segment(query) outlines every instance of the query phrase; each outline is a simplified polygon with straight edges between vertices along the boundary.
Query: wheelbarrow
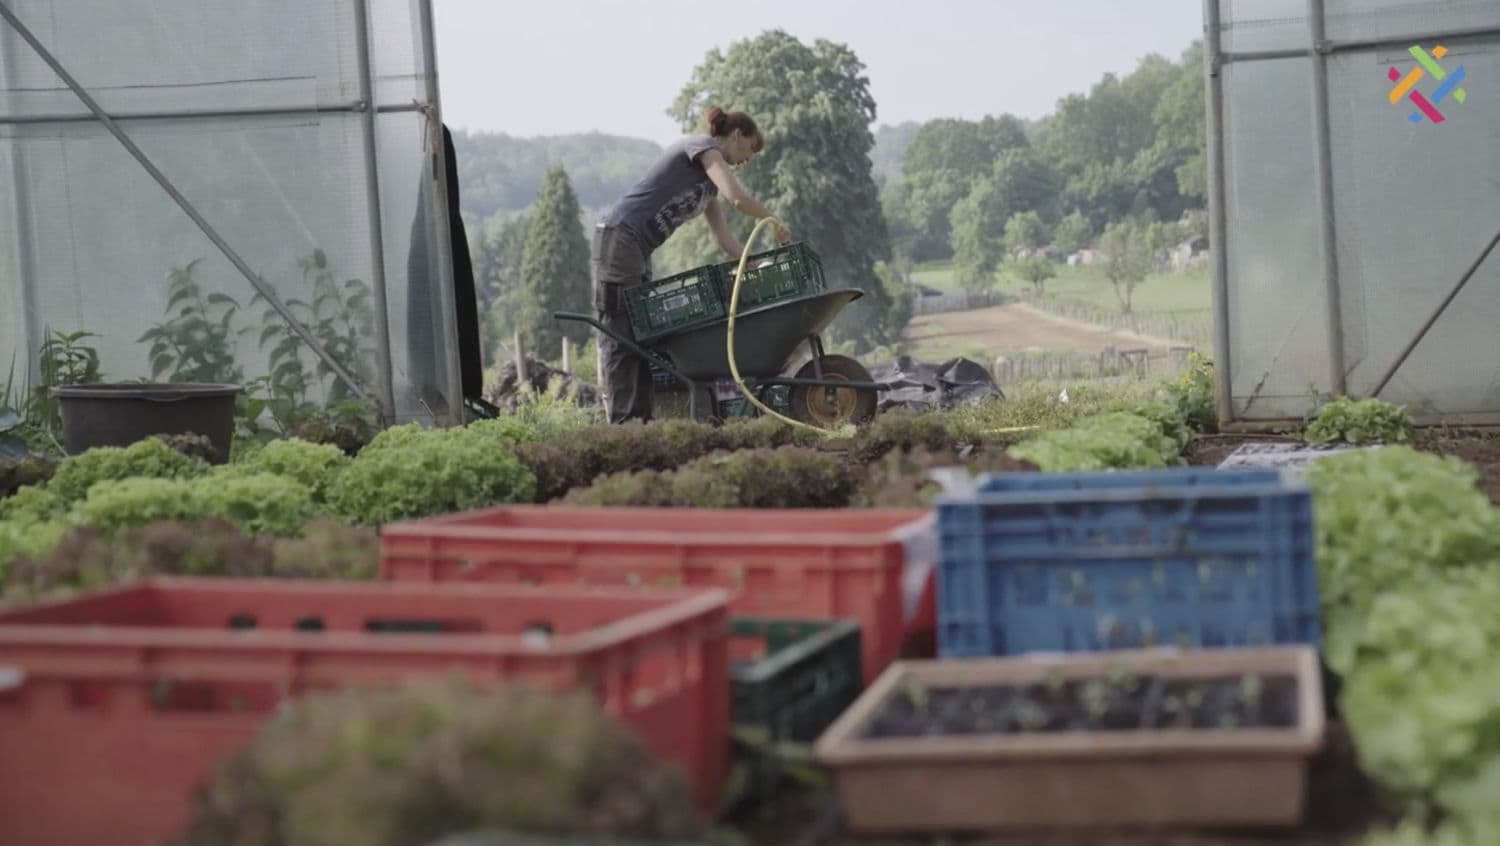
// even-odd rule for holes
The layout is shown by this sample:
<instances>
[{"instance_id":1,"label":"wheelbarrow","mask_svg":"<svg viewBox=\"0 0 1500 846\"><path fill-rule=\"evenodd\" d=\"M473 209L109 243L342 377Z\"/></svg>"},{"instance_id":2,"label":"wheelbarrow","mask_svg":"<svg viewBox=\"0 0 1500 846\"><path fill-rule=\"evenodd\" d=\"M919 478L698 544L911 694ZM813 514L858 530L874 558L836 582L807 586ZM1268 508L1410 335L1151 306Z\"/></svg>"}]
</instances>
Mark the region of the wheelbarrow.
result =
<instances>
[{"instance_id":1,"label":"wheelbarrow","mask_svg":"<svg viewBox=\"0 0 1500 846\"><path fill-rule=\"evenodd\" d=\"M826 353L819 335L848 304L864 295L859 288L840 288L774 301L737 312L735 319L735 362L747 390L763 403L772 387L788 387L789 416L798 421L825 428L874 419L881 387L858 361L847 356ZM727 316L688 325L641 343L611 330L589 315L556 311L555 320L584 322L688 385L690 414L696 419L699 389L716 380L731 378L727 346ZM793 376L785 375L795 352L806 341L812 356Z\"/></svg>"}]
</instances>

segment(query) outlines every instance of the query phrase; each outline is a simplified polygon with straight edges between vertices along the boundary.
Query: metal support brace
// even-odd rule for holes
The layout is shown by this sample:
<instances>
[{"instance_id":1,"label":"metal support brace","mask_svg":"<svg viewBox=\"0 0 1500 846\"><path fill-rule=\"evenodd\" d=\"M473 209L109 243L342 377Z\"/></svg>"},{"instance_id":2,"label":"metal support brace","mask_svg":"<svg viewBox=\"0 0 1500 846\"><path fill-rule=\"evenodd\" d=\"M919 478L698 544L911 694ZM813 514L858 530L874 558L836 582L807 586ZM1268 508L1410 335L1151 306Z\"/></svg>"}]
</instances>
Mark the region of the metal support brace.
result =
<instances>
[{"instance_id":1,"label":"metal support brace","mask_svg":"<svg viewBox=\"0 0 1500 846\"><path fill-rule=\"evenodd\" d=\"M427 105L423 111L427 122L432 184L431 200L438 268L437 283L442 314L447 376L447 390L451 425L462 425L464 421L464 402L453 274L452 244L448 213L448 189L446 177L446 159L442 128L433 14L430 0L419 0L419 18L422 42Z\"/></svg>"},{"instance_id":2,"label":"metal support brace","mask_svg":"<svg viewBox=\"0 0 1500 846\"><path fill-rule=\"evenodd\" d=\"M1231 377L1226 194L1223 160L1223 110L1220 0L1204 0L1206 28L1204 59L1206 72L1207 154L1210 243L1212 255L1212 303L1215 323L1214 342L1214 404L1216 417L1222 424L1233 419Z\"/></svg>"},{"instance_id":3,"label":"metal support brace","mask_svg":"<svg viewBox=\"0 0 1500 846\"><path fill-rule=\"evenodd\" d=\"M381 424L394 422L395 408L390 329L389 324L382 209L378 167L376 114L371 108L362 108L362 120L369 237L374 260L372 264L372 301L377 363L377 388L380 396ZM356 37L356 49L360 78L360 101L367 104L374 101L374 77L369 46L370 35L367 0L353 0Z\"/></svg>"},{"instance_id":4,"label":"metal support brace","mask_svg":"<svg viewBox=\"0 0 1500 846\"><path fill-rule=\"evenodd\" d=\"M4 0L0 0L0 15L30 46L33 50L74 93L100 122L189 217L221 252L267 300L273 308L325 364L356 393L378 402L378 398L370 396L370 391L342 366L289 310L276 293L219 234L146 155L12 11Z\"/></svg>"},{"instance_id":5,"label":"metal support brace","mask_svg":"<svg viewBox=\"0 0 1500 846\"><path fill-rule=\"evenodd\" d=\"M367 99L339 103L258 107L135 111L117 112L111 116L116 122L197 119L226 119L253 117L296 117L329 113L364 113L372 111L381 114L420 112L425 107L420 103L390 104L378 106L372 110ZM0 125L19 125L94 122L98 118L88 111L29 115L0 115Z\"/></svg>"},{"instance_id":6,"label":"metal support brace","mask_svg":"<svg viewBox=\"0 0 1500 846\"><path fill-rule=\"evenodd\" d=\"M1331 127L1328 99L1327 56L1317 51L1317 45L1325 43L1326 22L1324 0L1307 0L1311 32L1310 56L1313 76L1313 110L1315 141L1315 168L1320 216L1320 243L1326 303L1330 391L1338 396L1347 394L1343 322L1338 262L1332 168Z\"/></svg>"},{"instance_id":7,"label":"metal support brace","mask_svg":"<svg viewBox=\"0 0 1500 846\"><path fill-rule=\"evenodd\" d=\"M1500 230L1495 235L1480 254L1471 264L1454 287L1426 320L1415 336L1408 342L1396 359L1388 368L1370 394L1377 398L1435 323L1500 243Z\"/></svg>"},{"instance_id":8,"label":"metal support brace","mask_svg":"<svg viewBox=\"0 0 1500 846\"><path fill-rule=\"evenodd\" d=\"M27 152L24 143L17 143L13 148L11 160L13 187L12 201L14 210L13 233L17 246L15 258L22 330L24 337L25 360L23 384L37 384L40 377L40 368L30 354L39 349L44 339L44 330L40 323L36 294L29 196L30 192L25 164ZM16 51L5 50L5 39L0 38L0 63L2 61L8 78L18 77Z\"/></svg>"}]
</instances>

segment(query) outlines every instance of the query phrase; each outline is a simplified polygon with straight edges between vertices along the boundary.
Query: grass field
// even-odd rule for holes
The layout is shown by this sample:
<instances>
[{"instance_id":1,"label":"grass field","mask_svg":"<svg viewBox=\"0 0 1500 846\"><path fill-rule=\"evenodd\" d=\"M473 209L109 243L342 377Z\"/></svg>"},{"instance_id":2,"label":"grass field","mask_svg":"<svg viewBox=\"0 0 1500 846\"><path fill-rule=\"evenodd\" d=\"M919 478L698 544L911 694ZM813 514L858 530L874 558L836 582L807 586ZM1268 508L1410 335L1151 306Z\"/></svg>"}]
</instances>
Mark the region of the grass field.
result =
<instances>
[{"instance_id":1,"label":"grass field","mask_svg":"<svg viewBox=\"0 0 1500 846\"><path fill-rule=\"evenodd\" d=\"M1166 343L1128 333L1057 317L1020 303L990 308L922 315L912 321L905 334L907 352L922 361L941 361L953 357L964 357L987 363L996 355L1015 355L1025 353L1073 353L1096 354L1107 346L1118 349L1147 348L1159 355L1165 355Z\"/></svg>"},{"instance_id":2,"label":"grass field","mask_svg":"<svg viewBox=\"0 0 1500 846\"><path fill-rule=\"evenodd\" d=\"M1209 276L1206 270L1194 270L1183 273L1152 274L1135 289L1133 300L1133 310L1140 312L1179 312L1206 311L1211 308ZM1074 267L1058 264L1056 277L1045 284L1045 292L1050 295L1087 303L1112 310L1119 308L1119 302L1112 286L1099 266ZM914 267L913 275L917 282L941 290L959 290L952 262L931 262ZM1017 292L1031 288L1029 284L1018 279L1005 267L998 274L997 290Z\"/></svg>"}]
</instances>

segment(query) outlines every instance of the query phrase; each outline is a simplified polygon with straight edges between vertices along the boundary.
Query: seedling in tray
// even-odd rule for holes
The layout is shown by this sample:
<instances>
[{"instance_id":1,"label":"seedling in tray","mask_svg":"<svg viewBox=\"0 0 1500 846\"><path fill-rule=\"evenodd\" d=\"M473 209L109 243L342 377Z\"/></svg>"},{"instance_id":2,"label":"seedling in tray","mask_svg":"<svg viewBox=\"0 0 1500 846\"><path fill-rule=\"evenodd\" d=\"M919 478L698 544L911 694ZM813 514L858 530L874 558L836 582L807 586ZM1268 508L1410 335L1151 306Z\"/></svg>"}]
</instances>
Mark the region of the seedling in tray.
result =
<instances>
[{"instance_id":1,"label":"seedling in tray","mask_svg":"<svg viewBox=\"0 0 1500 846\"><path fill-rule=\"evenodd\" d=\"M1022 657L898 662L820 737L814 754L831 771L846 819L853 830L906 833L1080 827L1278 827L1298 824L1303 814L1308 761L1321 745L1324 731L1321 680L1316 650L1304 645L1241 649L1153 649L1084 653L1033 653ZM943 801L893 801L915 783Z\"/></svg>"},{"instance_id":2,"label":"seedling in tray","mask_svg":"<svg viewBox=\"0 0 1500 846\"><path fill-rule=\"evenodd\" d=\"M1119 665L1107 677L1069 680L1055 674L1043 681L1015 684L983 684L928 687L911 680L875 716L863 734L870 738L1050 732L1129 731L1171 729L1286 728L1296 725L1298 689L1295 677L1289 674L1233 676L1195 679L1169 678L1157 673L1137 674Z\"/></svg>"}]
</instances>

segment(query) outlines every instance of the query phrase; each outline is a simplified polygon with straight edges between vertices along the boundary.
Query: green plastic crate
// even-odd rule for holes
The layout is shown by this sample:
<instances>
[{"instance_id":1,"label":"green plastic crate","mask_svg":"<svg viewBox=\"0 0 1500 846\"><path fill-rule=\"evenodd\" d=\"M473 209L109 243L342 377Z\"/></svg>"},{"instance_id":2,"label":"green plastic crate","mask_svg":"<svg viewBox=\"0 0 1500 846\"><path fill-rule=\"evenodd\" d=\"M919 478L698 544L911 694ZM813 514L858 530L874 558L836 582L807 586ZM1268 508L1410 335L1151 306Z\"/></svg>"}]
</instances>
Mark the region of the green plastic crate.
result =
<instances>
[{"instance_id":1,"label":"green plastic crate","mask_svg":"<svg viewBox=\"0 0 1500 846\"><path fill-rule=\"evenodd\" d=\"M759 638L765 642L764 658L731 664L731 727L736 741L743 798L764 797L772 792L791 759L811 759L806 748L856 700L862 690L860 626L853 620L805 620L733 618L729 626L733 638Z\"/></svg>"},{"instance_id":2,"label":"green plastic crate","mask_svg":"<svg viewBox=\"0 0 1500 846\"><path fill-rule=\"evenodd\" d=\"M820 258L806 243L798 242L787 246L752 254L746 261L745 281L741 284L738 308L742 310L778 300L810 294L825 290L826 284ZM735 272L740 262L736 260L717 265L718 280L722 287L721 298L725 305L731 302Z\"/></svg>"},{"instance_id":3,"label":"green plastic crate","mask_svg":"<svg viewBox=\"0 0 1500 846\"><path fill-rule=\"evenodd\" d=\"M711 265L697 268L659 280L625 288L623 293L635 336L638 341L650 340L700 322L725 317L726 308L716 267Z\"/></svg>"}]
</instances>

